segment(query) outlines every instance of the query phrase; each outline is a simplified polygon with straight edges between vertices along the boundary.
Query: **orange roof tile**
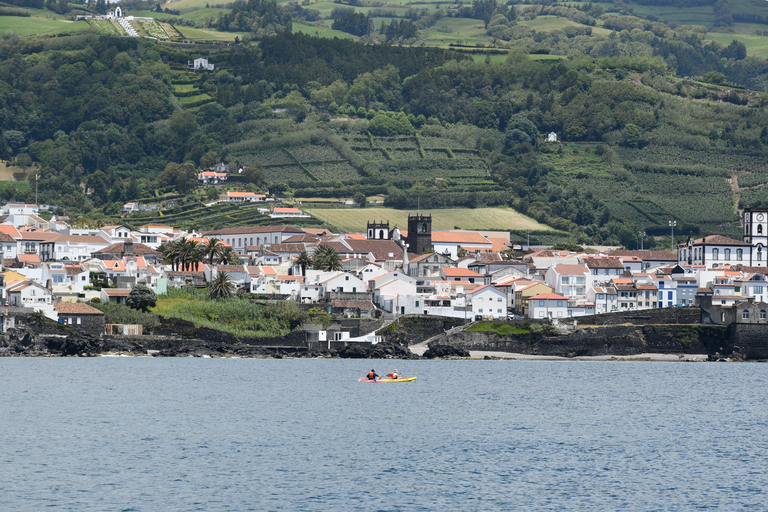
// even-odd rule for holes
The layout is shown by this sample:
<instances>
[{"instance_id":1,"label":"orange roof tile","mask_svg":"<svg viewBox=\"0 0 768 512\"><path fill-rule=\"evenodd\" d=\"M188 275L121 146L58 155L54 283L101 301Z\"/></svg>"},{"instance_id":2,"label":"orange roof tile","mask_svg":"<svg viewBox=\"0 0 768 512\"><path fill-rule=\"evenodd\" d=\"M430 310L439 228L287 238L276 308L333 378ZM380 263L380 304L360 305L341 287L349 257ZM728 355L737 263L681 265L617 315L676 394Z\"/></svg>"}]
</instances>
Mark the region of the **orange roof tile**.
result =
<instances>
[{"instance_id":1,"label":"orange roof tile","mask_svg":"<svg viewBox=\"0 0 768 512\"><path fill-rule=\"evenodd\" d=\"M491 245L491 242L478 232L456 232L434 231L432 233L432 243L439 243L476 244Z\"/></svg>"}]
</instances>

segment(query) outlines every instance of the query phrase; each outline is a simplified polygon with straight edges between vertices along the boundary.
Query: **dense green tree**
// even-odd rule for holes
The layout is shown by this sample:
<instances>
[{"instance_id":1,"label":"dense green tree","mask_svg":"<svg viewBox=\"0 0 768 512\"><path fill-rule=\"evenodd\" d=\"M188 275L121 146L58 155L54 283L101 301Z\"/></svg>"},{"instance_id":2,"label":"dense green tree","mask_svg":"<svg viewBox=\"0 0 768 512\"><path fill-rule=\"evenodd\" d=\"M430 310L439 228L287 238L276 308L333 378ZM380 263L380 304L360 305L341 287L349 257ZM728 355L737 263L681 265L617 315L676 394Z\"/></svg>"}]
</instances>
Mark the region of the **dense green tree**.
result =
<instances>
[{"instance_id":1,"label":"dense green tree","mask_svg":"<svg viewBox=\"0 0 768 512\"><path fill-rule=\"evenodd\" d=\"M139 310L147 313L151 307L155 307L157 302L157 297L155 293L146 286L142 284L135 285L126 299L126 305L133 309Z\"/></svg>"}]
</instances>

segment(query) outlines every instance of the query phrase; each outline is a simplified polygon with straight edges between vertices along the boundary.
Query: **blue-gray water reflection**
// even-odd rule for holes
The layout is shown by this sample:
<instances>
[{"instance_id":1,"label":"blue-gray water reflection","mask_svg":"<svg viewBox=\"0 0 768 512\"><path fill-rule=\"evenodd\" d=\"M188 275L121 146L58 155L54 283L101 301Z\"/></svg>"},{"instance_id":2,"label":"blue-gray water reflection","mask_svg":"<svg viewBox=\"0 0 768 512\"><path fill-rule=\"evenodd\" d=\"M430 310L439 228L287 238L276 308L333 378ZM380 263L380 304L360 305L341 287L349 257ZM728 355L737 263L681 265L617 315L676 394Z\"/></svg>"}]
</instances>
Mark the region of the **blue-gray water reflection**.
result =
<instances>
[{"instance_id":1,"label":"blue-gray water reflection","mask_svg":"<svg viewBox=\"0 0 768 512\"><path fill-rule=\"evenodd\" d=\"M763 510L763 490L768 487L765 396L768 365L623 362L289 360L104 358L94 359L0 359L0 509L5 510L139 511L300 510ZM407 384L363 384L356 379L373 367L382 375L396 368L419 379Z\"/></svg>"}]
</instances>

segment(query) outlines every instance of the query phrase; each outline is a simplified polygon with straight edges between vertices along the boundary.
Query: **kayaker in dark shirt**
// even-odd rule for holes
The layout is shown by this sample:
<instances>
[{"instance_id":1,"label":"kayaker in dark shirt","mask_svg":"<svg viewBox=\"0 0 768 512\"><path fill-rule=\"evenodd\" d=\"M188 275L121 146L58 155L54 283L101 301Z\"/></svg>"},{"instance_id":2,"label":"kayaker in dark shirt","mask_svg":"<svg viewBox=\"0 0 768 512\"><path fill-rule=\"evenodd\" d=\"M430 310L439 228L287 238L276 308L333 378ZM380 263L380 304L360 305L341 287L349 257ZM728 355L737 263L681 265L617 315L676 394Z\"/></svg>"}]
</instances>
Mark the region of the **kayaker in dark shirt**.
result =
<instances>
[{"instance_id":1,"label":"kayaker in dark shirt","mask_svg":"<svg viewBox=\"0 0 768 512\"><path fill-rule=\"evenodd\" d=\"M368 380L376 380L379 376L376 374L374 369L372 369L367 376Z\"/></svg>"}]
</instances>

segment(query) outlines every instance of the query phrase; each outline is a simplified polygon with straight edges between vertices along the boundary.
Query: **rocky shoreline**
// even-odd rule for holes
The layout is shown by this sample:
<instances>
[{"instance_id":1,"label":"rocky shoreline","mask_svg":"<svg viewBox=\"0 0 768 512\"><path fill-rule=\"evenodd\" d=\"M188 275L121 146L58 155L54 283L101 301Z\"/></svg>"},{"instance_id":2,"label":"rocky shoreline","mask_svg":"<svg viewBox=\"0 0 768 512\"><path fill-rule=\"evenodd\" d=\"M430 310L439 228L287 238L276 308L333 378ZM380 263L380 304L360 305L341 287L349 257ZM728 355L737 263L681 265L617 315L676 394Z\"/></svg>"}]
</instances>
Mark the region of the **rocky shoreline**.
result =
<instances>
[{"instance_id":1,"label":"rocky shoreline","mask_svg":"<svg viewBox=\"0 0 768 512\"><path fill-rule=\"evenodd\" d=\"M126 355L164 357L236 357L249 358L322 357L364 359L447 359L462 358L579 359L624 360L635 358L649 359L647 354L657 354L656 360L687 360L704 358L710 361L756 361L768 359L768 338L753 336L753 342L737 336L727 327L689 324L595 325L552 336L527 334L502 336L491 332L464 332L463 322L454 319L434 317L405 317L379 331L385 341L377 344L351 343L335 348L323 348L324 343L306 343L304 331L295 331L278 338L240 338L225 332L207 328L196 328L189 322L167 318L159 332L146 336L96 336L58 324L31 325L10 330L0 337L0 357L93 357L103 355Z\"/></svg>"}]
</instances>

